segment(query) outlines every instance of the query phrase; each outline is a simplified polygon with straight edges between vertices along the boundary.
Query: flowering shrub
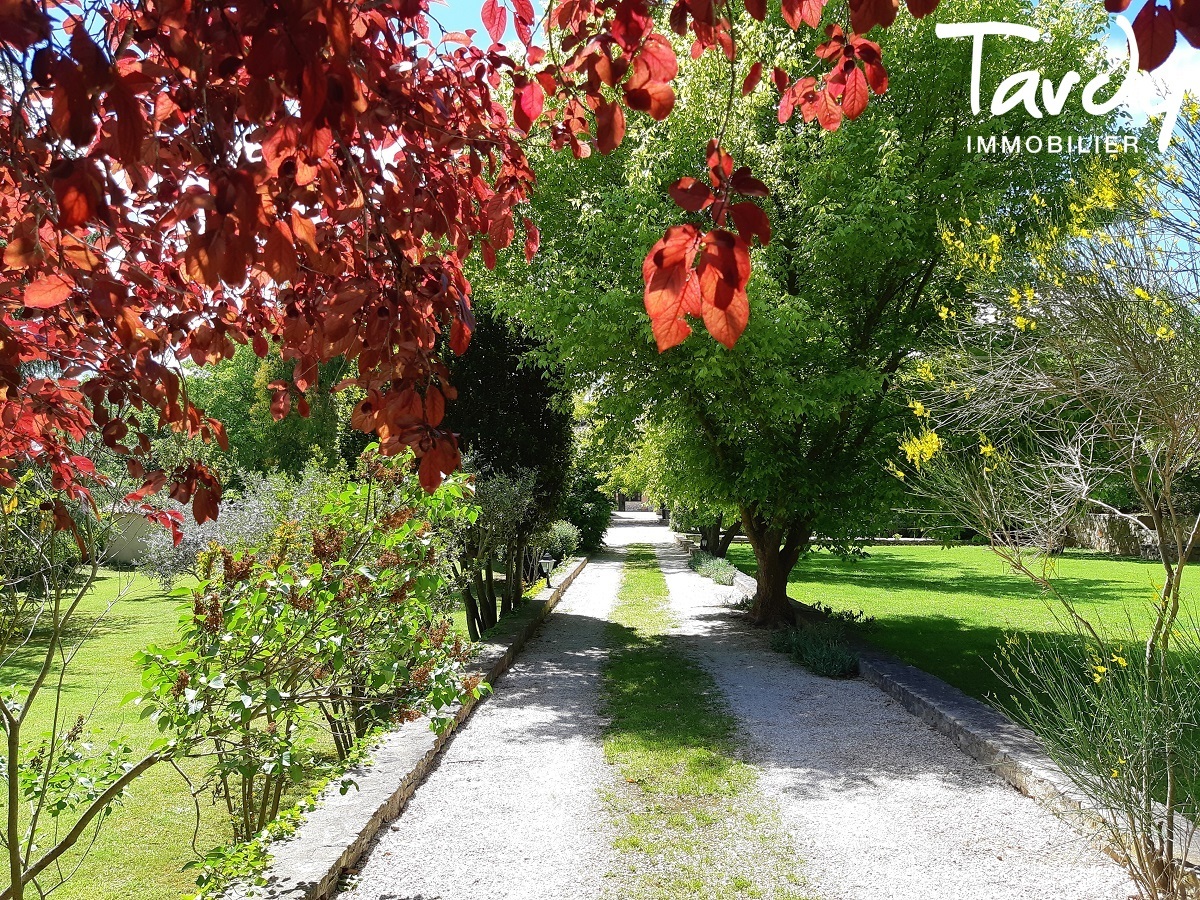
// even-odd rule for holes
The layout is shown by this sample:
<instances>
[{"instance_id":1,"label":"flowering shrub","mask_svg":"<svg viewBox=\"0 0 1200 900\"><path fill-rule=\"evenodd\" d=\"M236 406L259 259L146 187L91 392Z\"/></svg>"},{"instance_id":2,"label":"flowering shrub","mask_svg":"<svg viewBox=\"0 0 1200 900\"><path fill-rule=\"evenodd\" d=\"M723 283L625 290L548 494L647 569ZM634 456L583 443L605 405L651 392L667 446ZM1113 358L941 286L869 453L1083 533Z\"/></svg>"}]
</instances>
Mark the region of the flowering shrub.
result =
<instances>
[{"instance_id":1,"label":"flowering shrub","mask_svg":"<svg viewBox=\"0 0 1200 900\"><path fill-rule=\"evenodd\" d=\"M181 752L211 756L210 784L227 805L237 841L250 839L273 819L288 788L323 774L317 726L324 723L340 761L374 728L430 716L435 729L446 723L440 713L467 693L479 696L480 680L464 675L467 650L444 614L450 601L452 532L474 520L461 479L449 479L432 494L425 493L412 471L411 457L382 457L369 447L355 480L332 485L316 506L318 525L285 520L264 541L237 550L217 545L198 554L199 582L174 593L192 601L177 644L149 648L140 656L145 690L142 700L159 727L177 740Z\"/></svg>"}]
</instances>

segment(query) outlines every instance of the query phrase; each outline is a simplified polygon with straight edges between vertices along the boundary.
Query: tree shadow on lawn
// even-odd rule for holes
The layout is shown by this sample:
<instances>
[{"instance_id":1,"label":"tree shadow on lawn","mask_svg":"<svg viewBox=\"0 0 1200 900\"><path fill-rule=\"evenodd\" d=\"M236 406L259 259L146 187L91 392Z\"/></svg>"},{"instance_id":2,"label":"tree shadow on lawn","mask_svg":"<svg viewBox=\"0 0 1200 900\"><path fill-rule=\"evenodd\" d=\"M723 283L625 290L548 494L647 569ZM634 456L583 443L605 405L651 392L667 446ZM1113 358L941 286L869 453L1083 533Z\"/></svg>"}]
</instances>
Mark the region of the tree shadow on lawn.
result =
<instances>
[{"instance_id":1,"label":"tree shadow on lawn","mask_svg":"<svg viewBox=\"0 0 1200 900\"><path fill-rule=\"evenodd\" d=\"M950 561L940 562L923 559L905 560L872 555L864 559L810 556L798 562L789 577L789 584L829 584L832 589L840 582L889 592L916 591L1038 601L1042 601L1044 595L1038 586L1018 573L986 574L972 571L961 564ZM1110 579L1056 575L1052 581L1064 595L1077 600L1098 603L1123 603L1130 599L1129 586Z\"/></svg>"}]
</instances>

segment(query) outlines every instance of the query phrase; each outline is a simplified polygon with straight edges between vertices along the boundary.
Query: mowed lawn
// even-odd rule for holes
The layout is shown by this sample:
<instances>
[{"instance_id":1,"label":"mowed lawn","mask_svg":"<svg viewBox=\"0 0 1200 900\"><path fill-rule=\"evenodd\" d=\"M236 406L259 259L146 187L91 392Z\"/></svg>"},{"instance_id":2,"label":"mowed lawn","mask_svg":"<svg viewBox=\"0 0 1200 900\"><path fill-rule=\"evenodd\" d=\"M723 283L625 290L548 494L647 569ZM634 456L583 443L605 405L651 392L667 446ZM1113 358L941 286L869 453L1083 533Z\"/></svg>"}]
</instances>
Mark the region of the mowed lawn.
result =
<instances>
[{"instance_id":1,"label":"mowed lawn","mask_svg":"<svg viewBox=\"0 0 1200 900\"><path fill-rule=\"evenodd\" d=\"M133 573L102 570L99 582L84 600L70 637L77 639L115 597L120 598L97 625L69 666L63 693L63 719L68 729L80 714L88 717L87 732L96 731L99 744L120 736L137 754L159 735L155 726L139 719L137 708L119 706L127 692L140 689L140 674L133 655L151 643L168 644L177 635L182 605L169 597L151 580ZM90 854L80 863L76 854L63 863L64 872L81 865L74 877L52 895L58 900L171 900L194 890L195 875L182 869L195 856L190 849L196 824L194 803L181 776L170 765L159 765L133 784L124 802L105 823ZM196 843L201 852L229 842L223 813L206 802ZM23 731L26 745L39 741L50 725L54 694L45 688ZM27 683L41 657L31 649L0 672L4 685ZM7 870L0 877L0 886L8 886Z\"/></svg>"},{"instance_id":2,"label":"mowed lawn","mask_svg":"<svg viewBox=\"0 0 1200 900\"><path fill-rule=\"evenodd\" d=\"M978 697L994 696L1002 701L1008 692L993 671L998 646L1011 632L1050 633L1061 631L1062 609L1025 576L1012 572L1008 565L985 546L871 546L864 558L842 558L826 552L815 552L799 562L789 580L789 595L804 603L822 603L838 610L861 610L877 619L869 638L874 644ZM1128 633L1127 615L1140 632L1149 621L1156 587L1163 580L1160 563L1068 551L1056 560L1056 583L1085 616L1120 633ZM756 569L750 546L736 543L729 551L729 559L751 575Z\"/></svg>"}]
</instances>

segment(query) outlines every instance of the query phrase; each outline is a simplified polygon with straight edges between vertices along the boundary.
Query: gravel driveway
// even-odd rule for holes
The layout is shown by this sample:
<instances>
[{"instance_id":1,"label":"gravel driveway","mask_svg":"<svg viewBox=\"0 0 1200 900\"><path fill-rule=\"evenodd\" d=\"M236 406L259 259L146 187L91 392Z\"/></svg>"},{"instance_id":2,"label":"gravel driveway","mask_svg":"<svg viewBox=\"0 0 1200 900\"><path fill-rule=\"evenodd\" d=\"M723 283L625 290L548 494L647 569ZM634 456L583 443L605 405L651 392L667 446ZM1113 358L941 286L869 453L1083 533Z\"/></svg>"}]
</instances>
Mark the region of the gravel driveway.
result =
<instances>
[{"instance_id":1,"label":"gravel driveway","mask_svg":"<svg viewBox=\"0 0 1200 900\"><path fill-rule=\"evenodd\" d=\"M339 895L340 900L496 900L500 898L589 898L599 896L613 857L613 832L599 792L615 785L616 773L602 758L603 724L597 713L604 622L618 589L622 558L614 555L592 558L542 628L496 685L495 696L482 703L452 740L437 767L416 792L402 816L386 829L362 864L355 886Z\"/></svg>"},{"instance_id":2,"label":"gravel driveway","mask_svg":"<svg viewBox=\"0 0 1200 900\"><path fill-rule=\"evenodd\" d=\"M618 833L599 797L624 786L602 756L603 722L598 714L604 623L619 587L624 544L655 544L680 626L672 633L714 677L741 725L748 760L762 771L757 788L780 815L802 857L809 890L823 900L1121 900L1133 892L1121 869L1034 802L1024 797L873 687L863 681L833 681L813 676L769 648L767 638L724 605L729 591L692 572L669 532L651 513L617 514L606 538L613 552L592 560L489 700L478 708L396 823L382 833L343 900L478 900L501 898L586 899L621 895L621 860L612 848Z\"/></svg>"},{"instance_id":3,"label":"gravel driveway","mask_svg":"<svg viewBox=\"0 0 1200 900\"><path fill-rule=\"evenodd\" d=\"M760 790L776 803L807 865L805 873L815 893L828 900L1126 900L1134 891L1123 870L1055 817L960 751L949 739L925 725L875 687L860 680L839 681L816 677L769 648L767 637L726 606L729 591L688 569L686 556L663 527L654 542L669 586L681 637L722 688L744 732L749 758L761 769Z\"/></svg>"}]
</instances>

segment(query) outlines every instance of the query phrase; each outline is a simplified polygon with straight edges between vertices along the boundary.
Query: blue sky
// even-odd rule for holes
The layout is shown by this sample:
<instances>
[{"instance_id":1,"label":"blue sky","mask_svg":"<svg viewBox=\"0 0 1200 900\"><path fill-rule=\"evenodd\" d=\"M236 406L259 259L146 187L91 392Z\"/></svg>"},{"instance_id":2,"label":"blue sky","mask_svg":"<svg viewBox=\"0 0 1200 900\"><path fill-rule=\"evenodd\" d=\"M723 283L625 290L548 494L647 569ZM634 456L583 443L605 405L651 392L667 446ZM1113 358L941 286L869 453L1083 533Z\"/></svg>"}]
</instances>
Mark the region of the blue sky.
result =
<instances>
[{"instance_id":1,"label":"blue sky","mask_svg":"<svg viewBox=\"0 0 1200 900\"><path fill-rule=\"evenodd\" d=\"M481 19L482 0L431 0L430 13L450 31L465 31L472 28L478 32L475 39L476 43L486 45L488 41ZM515 40L515 35L512 29L510 9L509 18L509 30L505 40ZM541 3L535 3L535 9L540 11Z\"/></svg>"}]
</instances>

